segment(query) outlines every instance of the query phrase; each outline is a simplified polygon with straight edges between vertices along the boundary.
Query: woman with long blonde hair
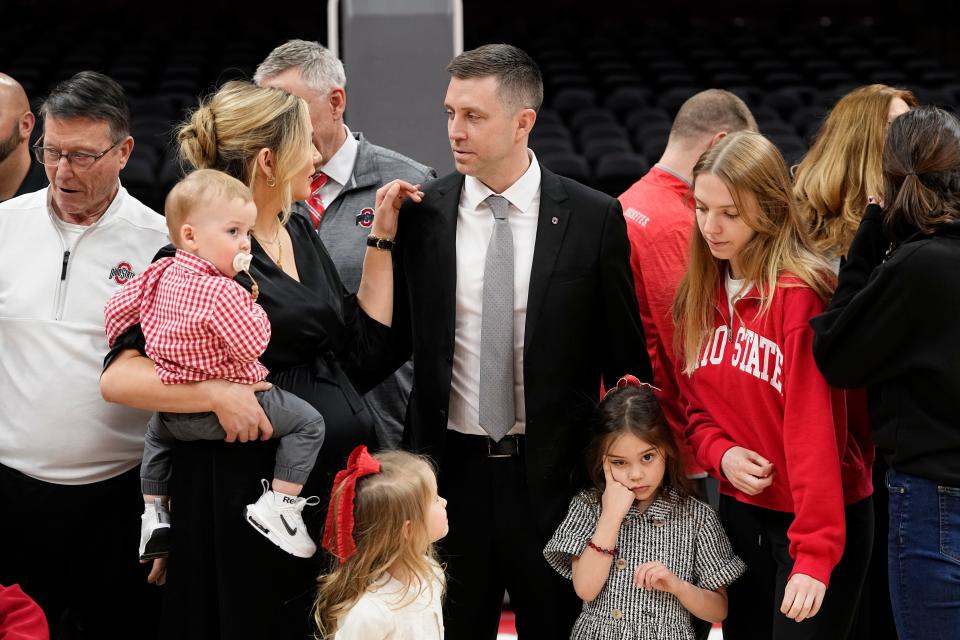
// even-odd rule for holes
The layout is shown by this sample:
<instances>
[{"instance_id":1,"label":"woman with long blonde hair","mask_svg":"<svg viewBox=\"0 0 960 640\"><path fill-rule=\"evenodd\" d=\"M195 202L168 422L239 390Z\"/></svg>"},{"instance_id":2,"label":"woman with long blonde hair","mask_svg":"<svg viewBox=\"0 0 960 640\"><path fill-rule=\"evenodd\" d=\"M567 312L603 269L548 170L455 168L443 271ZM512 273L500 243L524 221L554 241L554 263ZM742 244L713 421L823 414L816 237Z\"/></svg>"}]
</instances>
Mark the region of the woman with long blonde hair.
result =
<instances>
[{"instance_id":1,"label":"woman with long blonde hair","mask_svg":"<svg viewBox=\"0 0 960 640\"><path fill-rule=\"evenodd\" d=\"M335 474L358 443L376 443L373 419L346 370L361 369L388 340L392 316L393 280L391 242L367 248L359 292L348 293L327 250L305 217L289 215L291 203L309 197L311 177L320 158L313 146L308 108L302 99L279 89L259 87L247 82L229 82L199 104L177 131L180 155L189 168L222 170L250 187L257 210L251 241L252 262L247 273L235 277L244 288L259 288L258 300L273 327L270 342L260 359L269 371L267 381L311 404L325 419L325 439L301 495L328 495ZM163 637L203 640L213 637L250 638L300 638L309 634L313 586L322 560L289 558L236 515L259 498L256 488L258 479L271 477L276 444L269 440L273 429L253 394L270 385L241 385L218 380L172 385L162 385L151 361L142 355L143 337L138 328L115 344L112 359L101 379L101 390L108 400L152 411L215 412L228 442L177 442L170 494L180 529L170 544L171 571L166 585L167 601L161 623ZM394 240L400 202L406 197L419 198L416 186L394 180L378 190L372 234L385 241ZM321 507L311 501L302 514L311 538L318 538ZM156 560L152 579L163 580L164 559ZM280 522L292 536L297 523Z\"/></svg>"},{"instance_id":2,"label":"woman with long blonde hair","mask_svg":"<svg viewBox=\"0 0 960 640\"><path fill-rule=\"evenodd\" d=\"M918 105L917 99L910 91L879 84L872 84L855 89L841 98L823 121L813 145L796 169L794 191L801 216L809 227L814 247L837 267L841 256L845 255L859 224L869 196L883 194L882 159L883 145L889 123L899 115Z\"/></svg>"},{"instance_id":3,"label":"woman with long blonde hair","mask_svg":"<svg viewBox=\"0 0 960 640\"><path fill-rule=\"evenodd\" d=\"M447 534L446 500L438 495L435 472L426 458L400 451L389 451L371 456L362 445L350 455L346 469L337 474L331 495L323 542L332 559L330 570L320 576L314 614L320 637L341 640L366 640L373 638L396 640L438 640L444 638L441 602L444 586L443 572L436 558L433 544Z\"/></svg>"},{"instance_id":4,"label":"woman with long blonde hair","mask_svg":"<svg viewBox=\"0 0 960 640\"><path fill-rule=\"evenodd\" d=\"M857 443L848 441L843 392L831 389L813 364L810 318L823 310L832 290L833 276L826 262L815 253L793 201L788 171L779 152L764 136L738 131L708 150L694 168L693 192L697 224L691 240L690 261L674 304L681 389L689 403L687 436L699 463L720 479L720 516L736 553L747 563L747 573L729 587L729 614L723 625L726 639L846 638L863 582L872 534L871 483Z\"/></svg>"}]
</instances>

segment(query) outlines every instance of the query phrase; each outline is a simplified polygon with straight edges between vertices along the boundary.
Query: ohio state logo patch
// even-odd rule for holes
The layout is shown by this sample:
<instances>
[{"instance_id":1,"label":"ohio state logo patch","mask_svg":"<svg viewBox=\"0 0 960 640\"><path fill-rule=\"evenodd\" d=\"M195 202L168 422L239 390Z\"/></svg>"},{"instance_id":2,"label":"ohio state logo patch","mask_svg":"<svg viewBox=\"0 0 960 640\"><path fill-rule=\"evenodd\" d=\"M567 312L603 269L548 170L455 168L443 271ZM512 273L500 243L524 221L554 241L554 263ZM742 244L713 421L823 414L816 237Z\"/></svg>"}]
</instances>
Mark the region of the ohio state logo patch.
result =
<instances>
[{"instance_id":1,"label":"ohio state logo patch","mask_svg":"<svg viewBox=\"0 0 960 640\"><path fill-rule=\"evenodd\" d=\"M367 207L369 208L364 208L355 215L355 225L367 228L371 228L374 220L374 209Z\"/></svg>"},{"instance_id":2,"label":"ohio state logo patch","mask_svg":"<svg viewBox=\"0 0 960 640\"><path fill-rule=\"evenodd\" d=\"M132 270L132 266L127 262L121 262L115 267L111 268L108 278L113 279L116 283L121 285L133 278L135 274Z\"/></svg>"}]
</instances>

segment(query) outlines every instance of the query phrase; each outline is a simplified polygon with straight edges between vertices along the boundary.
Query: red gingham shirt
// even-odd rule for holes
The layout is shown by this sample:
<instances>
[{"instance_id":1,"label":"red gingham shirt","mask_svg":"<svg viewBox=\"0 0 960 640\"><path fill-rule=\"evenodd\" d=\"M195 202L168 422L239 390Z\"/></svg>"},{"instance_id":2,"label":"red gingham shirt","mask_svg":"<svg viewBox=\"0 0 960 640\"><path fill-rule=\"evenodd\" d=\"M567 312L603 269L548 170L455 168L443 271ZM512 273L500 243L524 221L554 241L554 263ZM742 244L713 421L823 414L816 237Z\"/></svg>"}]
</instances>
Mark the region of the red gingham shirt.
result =
<instances>
[{"instance_id":1,"label":"red gingham shirt","mask_svg":"<svg viewBox=\"0 0 960 640\"><path fill-rule=\"evenodd\" d=\"M105 307L105 326L108 342L111 346L123 332L139 321L146 340L146 355L152 359L163 383L170 384L202 381L215 378L250 384L263 380L269 372L257 359L265 350L271 335L270 321L262 307L252 301L251 294L235 281L219 272L210 262L178 249L175 256L158 260L113 295Z\"/></svg>"}]
</instances>

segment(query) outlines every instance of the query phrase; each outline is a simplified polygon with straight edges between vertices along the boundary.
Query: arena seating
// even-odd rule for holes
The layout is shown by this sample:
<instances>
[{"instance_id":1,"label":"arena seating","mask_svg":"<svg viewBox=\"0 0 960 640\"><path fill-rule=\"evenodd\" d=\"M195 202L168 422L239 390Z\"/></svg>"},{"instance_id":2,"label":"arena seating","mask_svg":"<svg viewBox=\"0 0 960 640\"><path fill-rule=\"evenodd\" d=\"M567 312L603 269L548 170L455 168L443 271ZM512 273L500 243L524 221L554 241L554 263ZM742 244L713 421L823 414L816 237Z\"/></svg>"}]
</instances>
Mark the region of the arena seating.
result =
<instances>
[{"instance_id":1,"label":"arena seating","mask_svg":"<svg viewBox=\"0 0 960 640\"><path fill-rule=\"evenodd\" d=\"M839 96L856 86L880 81L912 89L923 102L953 108L960 96L960 78L956 71L895 35L886 35L864 23L826 27L814 21L801 22L774 39L767 37L762 24L744 24L731 20L682 28L674 22L649 20L639 30L626 23L612 33L576 34L573 26L531 39L518 35L512 41L528 50L543 68L546 101L531 138L531 146L545 166L616 196L657 160L665 147L672 118L685 98L708 87L726 88L741 96L752 108L762 132L778 145L789 164L796 164L805 152L825 113ZM287 25L270 32L223 42L201 32L188 32L172 46L164 30L148 28L133 39L122 39L106 27L82 29L64 24L41 40L16 32L0 43L0 58L37 104L53 84L83 69L97 69L117 79L130 94L136 149L121 178L130 191L160 211L164 196L181 174L172 145L172 130L201 96L231 78L250 78L258 61L279 41L304 34ZM48 42L69 43L62 53L52 50Z\"/></svg>"},{"instance_id":2,"label":"arena seating","mask_svg":"<svg viewBox=\"0 0 960 640\"><path fill-rule=\"evenodd\" d=\"M853 27L841 33L801 25L796 32L771 41L760 34L722 37L718 34L678 34L676 25L660 24L633 38L600 37L572 39L561 36L539 38L528 49L544 70L546 89L545 106L530 144L546 167L582 179L585 163L588 183L612 195L619 194L661 156L672 120L682 102L696 91L712 87L729 89L744 99L752 109L761 131L777 145L790 165L798 163L807 150L826 112L840 96L857 86L877 82L910 88L922 101L953 109L960 95L957 73L912 47L898 36L878 36L870 31Z\"/></svg>"}]
</instances>

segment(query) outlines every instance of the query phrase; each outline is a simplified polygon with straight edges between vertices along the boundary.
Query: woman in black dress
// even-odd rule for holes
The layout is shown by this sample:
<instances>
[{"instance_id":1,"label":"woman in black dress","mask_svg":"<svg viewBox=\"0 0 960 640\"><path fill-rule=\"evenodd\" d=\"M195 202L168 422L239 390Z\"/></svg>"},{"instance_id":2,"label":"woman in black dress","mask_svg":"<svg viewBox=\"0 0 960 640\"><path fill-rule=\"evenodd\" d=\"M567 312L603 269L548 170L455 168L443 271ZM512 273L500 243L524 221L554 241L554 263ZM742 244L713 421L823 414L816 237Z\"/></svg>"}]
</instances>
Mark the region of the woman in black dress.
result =
<instances>
[{"instance_id":1,"label":"woman in black dress","mask_svg":"<svg viewBox=\"0 0 960 640\"><path fill-rule=\"evenodd\" d=\"M359 293L348 294L324 246L303 217L289 215L291 202L308 197L317 154L311 142L311 127L305 102L280 90L231 81L201 105L178 131L181 155L191 167L223 170L251 186L258 212L252 245L253 260L250 272L259 287L259 301L271 319L272 339L261 360L270 371L268 381L312 403L325 418L327 438L302 496L322 495L321 505L303 510L311 536L319 541L322 513L333 477L357 443L376 444L372 420L345 369L374 372L385 351L392 312L392 262L389 250L368 247ZM276 443L268 441L247 443L177 442L171 491L174 523L169 567L159 561L152 576L166 579L161 638L246 638L297 639L311 637L309 613L322 554L306 560L286 555L243 521L243 507L259 496L258 478L271 478ZM105 399L153 411L216 411L229 441L264 439L268 424L252 392L260 388L217 380L185 385L161 385L151 362L142 355L142 335L135 329L113 347L101 384ZM379 190L372 236L393 240L400 203L408 196L419 199L417 187L395 180ZM249 289L252 282L242 274L236 279Z\"/></svg>"}]
</instances>

